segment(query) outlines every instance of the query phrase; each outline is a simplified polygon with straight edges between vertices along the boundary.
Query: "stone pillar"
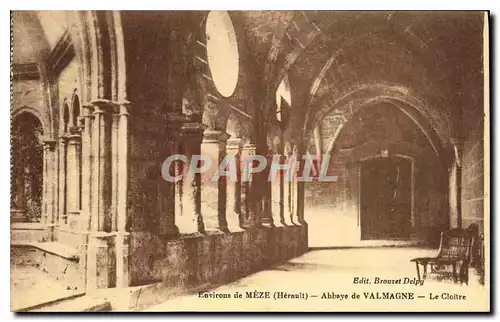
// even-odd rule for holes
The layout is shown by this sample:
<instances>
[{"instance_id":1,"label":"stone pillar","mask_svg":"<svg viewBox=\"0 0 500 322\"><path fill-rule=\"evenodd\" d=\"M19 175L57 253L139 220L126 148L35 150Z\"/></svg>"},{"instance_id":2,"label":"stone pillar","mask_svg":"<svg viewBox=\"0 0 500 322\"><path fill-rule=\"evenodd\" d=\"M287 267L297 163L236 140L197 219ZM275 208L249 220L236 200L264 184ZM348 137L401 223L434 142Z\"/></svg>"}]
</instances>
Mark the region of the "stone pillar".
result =
<instances>
[{"instance_id":1,"label":"stone pillar","mask_svg":"<svg viewBox=\"0 0 500 322\"><path fill-rule=\"evenodd\" d=\"M169 182L162 179L160 188L161 198L160 203L160 234L168 239L174 238L179 235L179 229L176 223L182 215L182 180L175 182ZM171 155L179 154L183 151L179 151L179 143L181 140L181 132L182 126L185 121L185 117L180 114L171 114L168 116L167 131L167 137L165 147L165 159ZM171 167L175 171L175 175L181 172L181 168L180 163L176 161Z\"/></svg>"},{"instance_id":2,"label":"stone pillar","mask_svg":"<svg viewBox=\"0 0 500 322\"><path fill-rule=\"evenodd\" d=\"M292 168L293 174L290 183L289 199L290 205L290 219L293 225L299 225L298 215L297 208L297 201L298 185L297 178L299 174L302 161L298 153L297 147L295 146L291 155L292 160L295 160L294 167Z\"/></svg>"},{"instance_id":3,"label":"stone pillar","mask_svg":"<svg viewBox=\"0 0 500 322\"><path fill-rule=\"evenodd\" d=\"M178 223L182 221L184 217L183 214L184 213L183 208L183 186L184 184L182 176L185 165L180 161L176 161L174 165L174 171L176 175L181 174L181 179L174 183L174 219L176 224L175 228L178 234L180 232ZM179 134L178 136L172 138L173 142L172 143L172 147L175 154L183 154L183 148L180 142L180 129L176 135Z\"/></svg>"},{"instance_id":4,"label":"stone pillar","mask_svg":"<svg viewBox=\"0 0 500 322\"><path fill-rule=\"evenodd\" d=\"M83 105L83 123L81 143L82 162L81 166L82 168L82 179L81 188L82 186L81 197L82 208L81 215L82 229L86 231L91 229L91 218L90 213L92 208L91 197L91 181L93 160L92 147L92 139L93 113L93 107L91 104Z\"/></svg>"},{"instance_id":5,"label":"stone pillar","mask_svg":"<svg viewBox=\"0 0 500 322\"><path fill-rule=\"evenodd\" d=\"M227 143L227 155L235 160L233 165L236 166L237 181L229 179L227 180L226 193L227 217L228 229L231 231L241 231L241 227L243 223L243 219L240 205L241 199L241 169L239 165L241 164L241 149L242 151L241 139L237 138L230 138Z\"/></svg>"},{"instance_id":6,"label":"stone pillar","mask_svg":"<svg viewBox=\"0 0 500 322\"><path fill-rule=\"evenodd\" d=\"M304 215L305 187L305 181L299 181L295 179L294 194L295 199L294 220L296 224L303 225L305 224ZM297 165L297 172L295 177L296 179L299 176L303 176L303 172L305 165L305 161L303 158L305 152L303 147L297 147L296 155Z\"/></svg>"},{"instance_id":7,"label":"stone pillar","mask_svg":"<svg viewBox=\"0 0 500 322\"><path fill-rule=\"evenodd\" d=\"M272 204L273 200L272 195L272 184L269 180L269 172L273 158L272 157L272 151L267 157L267 163L266 170L262 174L263 194L261 202L262 202L262 225L266 227L274 227L274 223L272 209Z\"/></svg>"},{"instance_id":8,"label":"stone pillar","mask_svg":"<svg viewBox=\"0 0 500 322\"><path fill-rule=\"evenodd\" d=\"M91 102L94 108L93 115L91 151L92 158L90 230L87 248L87 259L86 284L87 290L98 288L102 288L111 287L116 285L116 271L112 272L115 268L116 258L110 257L112 247L116 245L115 234L111 234L111 184L112 180L111 163L111 137L112 113L116 106L111 102L104 100L98 100Z\"/></svg>"},{"instance_id":9,"label":"stone pillar","mask_svg":"<svg viewBox=\"0 0 500 322\"><path fill-rule=\"evenodd\" d=\"M75 224L78 223L78 216L80 212L80 155L79 157L81 141L80 129L75 126L70 128L70 134L68 137L67 160L67 200L68 204L67 209L67 213L69 217L70 227L76 228Z\"/></svg>"},{"instance_id":10,"label":"stone pillar","mask_svg":"<svg viewBox=\"0 0 500 322\"><path fill-rule=\"evenodd\" d=\"M451 165L450 172L449 188L450 210L450 228L462 228L462 204L461 200L462 188L462 162L463 140L454 137L451 141L454 151L454 156L453 161Z\"/></svg>"},{"instance_id":11,"label":"stone pillar","mask_svg":"<svg viewBox=\"0 0 500 322\"><path fill-rule=\"evenodd\" d=\"M296 210L296 214L297 220L300 225L302 225L306 224L304 217L304 209L305 189L305 182L297 182L296 205L297 203Z\"/></svg>"},{"instance_id":12,"label":"stone pillar","mask_svg":"<svg viewBox=\"0 0 500 322\"><path fill-rule=\"evenodd\" d=\"M249 175L249 179L245 180L242 179L241 186L241 197L240 210L242 214L243 220L242 227L247 228L251 227L255 225L256 218L256 214L252 208L251 191L252 175ZM255 154L256 145L249 143L243 145L240 162L241 172L243 175L246 164L248 157Z\"/></svg>"},{"instance_id":13,"label":"stone pillar","mask_svg":"<svg viewBox=\"0 0 500 322\"><path fill-rule=\"evenodd\" d=\"M211 130L205 130L201 147L201 154L210 157L212 161L211 171L209 171L205 174L202 174L203 189L201 202L203 205L203 220L206 230L228 231L228 224L226 216L226 207L227 182L232 180L222 175L217 182L212 182L211 177L217 170L219 166L226 156L226 145L230 135L223 131Z\"/></svg>"},{"instance_id":14,"label":"stone pillar","mask_svg":"<svg viewBox=\"0 0 500 322\"><path fill-rule=\"evenodd\" d=\"M201 174L196 174L189 177L188 173L193 155L200 155L201 144L204 130L204 126L200 123L191 122L189 123L185 123L182 128L181 140L183 145L183 150L188 159L188 163L183 166L182 209L178 227L181 233L189 234L198 233L204 233L205 229L201 212Z\"/></svg>"},{"instance_id":15,"label":"stone pillar","mask_svg":"<svg viewBox=\"0 0 500 322\"><path fill-rule=\"evenodd\" d=\"M42 198L44 205L44 225L52 227L55 220L55 185L54 185L56 178L54 170L55 170L55 149L56 141L54 140L47 139L43 141L44 161L45 167L44 171L43 184L43 194Z\"/></svg>"},{"instance_id":16,"label":"stone pillar","mask_svg":"<svg viewBox=\"0 0 500 322\"><path fill-rule=\"evenodd\" d=\"M272 204L271 211L272 211L274 226L285 226L284 208L285 204L284 196L285 178L284 171L280 169L277 173L275 179L271 182ZM282 165L286 163L286 157L278 153L278 157L277 159Z\"/></svg>"},{"instance_id":17,"label":"stone pillar","mask_svg":"<svg viewBox=\"0 0 500 322\"><path fill-rule=\"evenodd\" d=\"M293 178L295 174L293 168L294 164L293 156L290 150L286 149L284 152L284 158L286 163L288 164L292 163L292 168L289 170L292 172L289 176L287 173L283 173L283 175L280 179L280 183L283 187L282 192L283 190L283 214L284 224L289 226L294 224L292 220L293 210L293 201L292 194L293 190L292 188Z\"/></svg>"},{"instance_id":18,"label":"stone pillar","mask_svg":"<svg viewBox=\"0 0 500 322\"><path fill-rule=\"evenodd\" d=\"M97 101L92 103L94 104L94 116L92 142L93 165L92 195L92 222L93 220L92 230L97 231L110 231L111 227L110 209L111 195L111 149L110 145L111 137L111 113L112 107L107 101Z\"/></svg>"},{"instance_id":19,"label":"stone pillar","mask_svg":"<svg viewBox=\"0 0 500 322\"><path fill-rule=\"evenodd\" d=\"M58 190L59 194L58 201L58 216L57 221L58 225L65 225L67 222L67 193L66 195L67 187L67 142L68 142L67 138L64 134L60 136L59 147L59 177Z\"/></svg>"},{"instance_id":20,"label":"stone pillar","mask_svg":"<svg viewBox=\"0 0 500 322\"><path fill-rule=\"evenodd\" d=\"M128 129L128 120L129 114L128 109L129 103L125 102L119 105L118 126L117 130L118 134L117 141L117 164L116 168L117 172L116 213L116 231L115 242L116 264L116 287L128 287L130 282L128 266L129 260L129 234L126 230L126 226L128 215L128 209L127 205L128 195L128 140L129 136Z\"/></svg>"},{"instance_id":21,"label":"stone pillar","mask_svg":"<svg viewBox=\"0 0 500 322\"><path fill-rule=\"evenodd\" d=\"M47 210L47 197L46 197L48 189L47 187L48 185L48 167L47 162L48 154L44 145L44 143L42 143L42 186L41 209L41 215L40 222L44 225L46 224L48 219Z\"/></svg>"},{"instance_id":22,"label":"stone pillar","mask_svg":"<svg viewBox=\"0 0 500 322\"><path fill-rule=\"evenodd\" d=\"M110 135L111 139L110 144L111 157L110 164L111 190L110 213L111 222L110 223L110 231L118 231L117 225L118 225L117 221L118 217L117 209L118 203L118 191L119 187L118 180L119 174L118 167L120 163L118 152L118 147L120 138L118 131L120 120L119 111L119 107L116 108L118 109L117 114L113 112L110 116L111 118L111 124Z\"/></svg>"}]
</instances>

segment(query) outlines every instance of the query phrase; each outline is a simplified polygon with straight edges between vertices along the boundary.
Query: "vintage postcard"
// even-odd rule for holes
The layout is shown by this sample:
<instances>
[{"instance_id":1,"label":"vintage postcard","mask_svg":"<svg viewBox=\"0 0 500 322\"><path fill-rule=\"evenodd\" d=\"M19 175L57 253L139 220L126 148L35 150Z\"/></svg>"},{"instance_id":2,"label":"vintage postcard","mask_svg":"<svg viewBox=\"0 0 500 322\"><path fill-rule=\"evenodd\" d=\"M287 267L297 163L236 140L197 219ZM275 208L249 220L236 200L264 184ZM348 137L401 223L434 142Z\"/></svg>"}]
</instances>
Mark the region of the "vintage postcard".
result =
<instances>
[{"instance_id":1,"label":"vintage postcard","mask_svg":"<svg viewBox=\"0 0 500 322\"><path fill-rule=\"evenodd\" d=\"M11 310L17 312L116 312L241 311L382 312L490 312L490 124L489 13L484 11L11 11Z\"/></svg>"}]
</instances>

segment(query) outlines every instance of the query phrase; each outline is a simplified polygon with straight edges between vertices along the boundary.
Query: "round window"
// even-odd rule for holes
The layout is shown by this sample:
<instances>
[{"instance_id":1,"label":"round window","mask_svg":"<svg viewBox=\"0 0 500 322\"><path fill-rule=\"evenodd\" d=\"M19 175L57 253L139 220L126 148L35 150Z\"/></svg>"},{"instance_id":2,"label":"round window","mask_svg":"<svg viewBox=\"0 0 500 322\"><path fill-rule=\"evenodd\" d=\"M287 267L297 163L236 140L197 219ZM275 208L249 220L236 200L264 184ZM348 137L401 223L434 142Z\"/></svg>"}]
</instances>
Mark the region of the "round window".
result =
<instances>
[{"instance_id":1,"label":"round window","mask_svg":"<svg viewBox=\"0 0 500 322\"><path fill-rule=\"evenodd\" d=\"M227 11L210 11L207 18L206 25L206 45L208 62L214 84L221 95L228 97L233 94L237 84L239 68L239 57L235 31L230 17Z\"/></svg>"}]
</instances>

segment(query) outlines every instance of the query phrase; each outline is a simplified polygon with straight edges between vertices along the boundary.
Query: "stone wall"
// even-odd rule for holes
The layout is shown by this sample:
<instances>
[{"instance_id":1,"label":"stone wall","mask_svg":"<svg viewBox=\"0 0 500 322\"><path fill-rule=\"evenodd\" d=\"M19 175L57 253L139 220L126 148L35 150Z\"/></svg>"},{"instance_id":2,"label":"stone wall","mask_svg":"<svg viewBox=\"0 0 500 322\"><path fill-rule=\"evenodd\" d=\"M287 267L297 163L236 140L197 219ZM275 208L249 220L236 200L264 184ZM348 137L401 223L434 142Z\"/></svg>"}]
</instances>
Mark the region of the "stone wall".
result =
<instances>
[{"instance_id":1,"label":"stone wall","mask_svg":"<svg viewBox=\"0 0 500 322\"><path fill-rule=\"evenodd\" d=\"M132 232L130 265L131 285L138 285L161 281L168 287L174 289L184 289L201 288L230 282L242 277L264 269L305 253L308 248L308 226L286 226L280 227L249 229L241 232L223 233L192 237L184 237L165 241L150 233L144 232Z\"/></svg>"},{"instance_id":2,"label":"stone wall","mask_svg":"<svg viewBox=\"0 0 500 322\"><path fill-rule=\"evenodd\" d=\"M462 179L462 226L467 227L473 223L478 223L481 231L483 231L484 211L484 163L484 150L485 146L484 137L484 120L480 109L478 108L477 114L464 119L465 127L465 137L463 150Z\"/></svg>"}]
</instances>

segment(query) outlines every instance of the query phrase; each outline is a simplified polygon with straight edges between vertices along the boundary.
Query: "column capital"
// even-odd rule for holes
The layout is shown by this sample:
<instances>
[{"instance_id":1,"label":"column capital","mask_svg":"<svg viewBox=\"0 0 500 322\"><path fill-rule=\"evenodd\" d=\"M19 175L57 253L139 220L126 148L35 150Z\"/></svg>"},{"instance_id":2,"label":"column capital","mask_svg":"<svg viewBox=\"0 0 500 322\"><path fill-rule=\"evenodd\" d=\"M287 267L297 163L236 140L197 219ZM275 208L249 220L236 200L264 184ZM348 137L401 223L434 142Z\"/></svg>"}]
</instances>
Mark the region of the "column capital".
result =
<instances>
[{"instance_id":1,"label":"column capital","mask_svg":"<svg viewBox=\"0 0 500 322\"><path fill-rule=\"evenodd\" d=\"M69 129L70 137L76 135L78 135L78 137L81 133L81 128L78 126L71 126Z\"/></svg>"},{"instance_id":2,"label":"column capital","mask_svg":"<svg viewBox=\"0 0 500 322\"><path fill-rule=\"evenodd\" d=\"M56 144L56 140L49 138L45 138L41 140L43 141L42 142L43 148L47 150L52 151L55 149Z\"/></svg>"},{"instance_id":3,"label":"column capital","mask_svg":"<svg viewBox=\"0 0 500 322\"><path fill-rule=\"evenodd\" d=\"M186 116L182 114L173 112L175 113L167 113L167 125L166 127L167 131L167 135L172 138L175 138L181 135L182 128L183 126L188 120Z\"/></svg>"},{"instance_id":4,"label":"column capital","mask_svg":"<svg viewBox=\"0 0 500 322\"><path fill-rule=\"evenodd\" d=\"M81 136L78 134L73 134L68 137L68 144L71 145L78 145L80 144Z\"/></svg>"},{"instance_id":5,"label":"column capital","mask_svg":"<svg viewBox=\"0 0 500 322\"><path fill-rule=\"evenodd\" d=\"M256 145L252 143L246 143L244 144L243 145L243 150L254 150L256 149Z\"/></svg>"},{"instance_id":6,"label":"column capital","mask_svg":"<svg viewBox=\"0 0 500 322\"><path fill-rule=\"evenodd\" d=\"M196 122L187 122L183 124L181 128L181 134L183 137L190 138L194 138L198 139L199 138L201 139L206 128L204 124Z\"/></svg>"},{"instance_id":7,"label":"column capital","mask_svg":"<svg viewBox=\"0 0 500 322\"><path fill-rule=\"evenodd\" d=\"M238 147L238 148L243 146L242 141L243 140L237 137L233 137L231 136L228 140L227 142L228 146Z\"/></svg>"},{"instance_id":8,"label":"column capital","mask_svg":"<svg viewBox=\"0 0 500 322\"><path fill-rule=\"evenodd\" d=\"M72 126L69 130L69 134L67 138L68 141L70 145L75 145L80 143L81 137L81 128L77 126Z\"/></svg>"},{"instance_id":9,"label":"column capital","mask_svg":"<svg viewBox=\"0 0 500 322\"><path fill-rule=\"evenodd\" d=\"M185 123L189 120L187 116L181 113L175 112L170 112L168 113L167 114L167 123L170 124L179 124L181 125Z\"/></svg>"},{"instance_id":10,"label":"column capital","mask_svg":"<svg viewBox=\"0 0 500 322\"><path fill-rule=\"evenodd\" d=\"M243 146L242 141L241 139L237 138L230 138L227 142L226 150L230 153L230 154L235 155L240 152Z\"/></svg>"},{"instance_id":11,"label":"column capital","mask_svg":"<svg viewBox=\"0 0 500 322\"><path fill-rule=\"evenodd\" d=\"M203 135L203 139L204 143L226 143L231 136L231 135L225 132L226 131L214 130L208 130L208 129L204 131Z\"/></svg>"},{"instance_id":12,"label":"column capital","mask_svg":"<svg viewBox=\"0 0 500 322\"><path fill-rule=\"evenodd\" d=\"M94 114L99 113L119 113L120 105L120 104L114 101L109 100L105 99L97 99L90 102L90 103L94 108Z\"/></svg>"},{"instance_id":13,"label":"column capital","mask_svg":"<svg viewBox=\"0 0 500 322\"><path fill-rule=\"evenodd\" d=\"M115 101L104 99L97 99L88 102L82 105L83 110L88 113L84 113L84 116L92 116L92 114L95 110L99 111L108 112L114 113L122 115L127 115L129 114L128 110L132 103L126 100L120 101Z\"/></svg>"},{"instance_id":14,"label":"column capital","mask_svg":"<svg viewBox=\"0 0 500 322\"><path fill-rule=\"evenodd\" d=\"M83 103L82 108L84 113L84 117L91 116L93 112L94 108L94 106L89 102L88 102L84 104Z\"/></svg>"}]
</instances>

